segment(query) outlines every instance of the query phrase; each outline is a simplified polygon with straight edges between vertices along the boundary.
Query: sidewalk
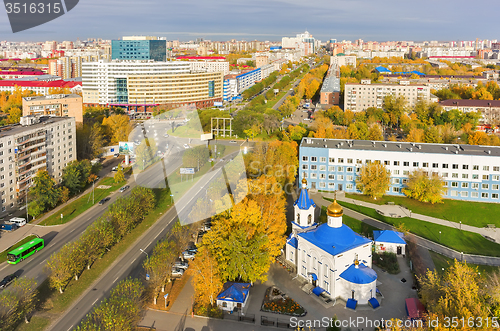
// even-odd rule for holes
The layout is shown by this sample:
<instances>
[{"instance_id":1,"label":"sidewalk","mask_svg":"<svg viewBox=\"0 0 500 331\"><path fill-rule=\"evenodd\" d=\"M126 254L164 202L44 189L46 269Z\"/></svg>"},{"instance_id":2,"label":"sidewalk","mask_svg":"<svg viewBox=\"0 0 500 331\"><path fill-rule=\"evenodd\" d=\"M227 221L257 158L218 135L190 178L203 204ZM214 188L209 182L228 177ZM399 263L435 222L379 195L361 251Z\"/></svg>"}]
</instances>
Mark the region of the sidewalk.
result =
<instances>
[{"instance_id":1,"label":"sidewalk","mask_svg":"<svg viewBox=\"0 0 500 331\"><path fill-rule=\"evenodd\" d=\"M460 261L464 260L470 263L483 265L500 266L500 257L485 256L479 255L465 254L413 234L412 235L415 239L417 245L418 245L453 259ZM383 230L394 228L390 225L378 220L373 219L359 212L346 208L345 214L349 216L376 227ZM334 193L311 193L311 197L319 207L324 206L329 206L330 202L322 198L324 197L334 199ZM412 218L420 219L424 221L440 224L446 226L450 226L450 223L457 225L455 223L426 216L412 213ZM380 210L384 206L354 200L355 204L364 206L366 207ZM337 200L346 202L353 203L353 199L347 199L341 194L337 194ZM481 234L479 230L484 230L476 227L469 227L477 230L478 231L470 231ZM462 229L466 230L465 226L462 223ZM495 229L483 229L490 231ZM400 207L398 206L387 206L390 207ZM421 218L416 217L417 215L423 217ZM433 220L438 220L435 222L431 221ZM388 209L392 211L393 209Z\"/></svg>"}]
</instances>

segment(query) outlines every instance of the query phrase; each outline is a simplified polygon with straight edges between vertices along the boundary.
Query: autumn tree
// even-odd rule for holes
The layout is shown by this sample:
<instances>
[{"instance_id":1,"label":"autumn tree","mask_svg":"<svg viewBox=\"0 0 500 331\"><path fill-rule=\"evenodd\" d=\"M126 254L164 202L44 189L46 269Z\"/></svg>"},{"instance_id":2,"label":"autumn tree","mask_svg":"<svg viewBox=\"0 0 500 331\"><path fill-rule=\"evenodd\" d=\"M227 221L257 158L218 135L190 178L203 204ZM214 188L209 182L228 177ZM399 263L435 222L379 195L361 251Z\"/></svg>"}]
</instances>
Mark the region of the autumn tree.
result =
<instances>
[{"instance_id":1,"label":"autumn tree","mask_svg":"<svg viewBox=\"0 0 500 331\"><path fill-rule=\"evenodd\" d=\"M371 197L375 199L382 197L389 188L391 180L390 171L383 164L374 162L364 165L361 169L359 177L357 177L356 182L356 186L362 193Z\"/></svg>"},{"instance_id":2,"label":"autumn tree","mask_svg":"<svg viewBox=\"0 0 500 331\"><path fill-rule=\"evenodd\" d=\"M488 136L485 132L480 131L476 131L468 135L468 144L471 145L488 145L489 141L489 137Z\"/></svg>"},{"instance_id":3,"label":"autumn tree","mask_svg":"<svg viewBox=\"0 0 500 331\"><path fill-rule=\"evenodd\" d=\"M375 141L379 140L378 141L384 140L382 129L380 125L376 123L373 123L370 127L366 138L369 140Z\"/></svg>"},{"instance_id":4,"label":"autumn tree","mask_svg":"<svg viewBox=\"0 0 500 331\"><path fill-rule=\"evenodd\" d=\"M129 135L133 129L128 115L120 115L114 114L110 116L105 118L104 118L102 122L102 126L104 127L111 144L116 144L121 141L124 142L129 140Z\"/></svg>"},{"instance_id":5,"label":"autumn tree","mask_svg":"<svg viewBox=\"0 0 500 331\"><path fill-rule=\"evenodd\" d=\"M168 240L163 240L165 241L158 242L154 248L151 256L144 260L143 265L144 269L150 276L149 286L153 289L153 303L156 304L158 295L160 291L164 291L167 280L169 280L171 275L173 265L178 255L175 242Z\"/></svg>"},{"instance_id":6,"label":"autumn tree","mask_svg":"<svg viewBox=\"0 0 500 331\"><path fill-rule=\"evenodd\" d=\"M114 179L115 183L123 182L125 179L122 166L119 164L116 172L114 176Z\"/></svg>"},{"instance_id":7,"label":"autumn tree","mask_svg":"<svg viewBox=\"0 0 500 331\"><path fill-rule=\"evenodd\" d=\"M192 281L195 289L196 301L198 303L205 306L209 304L213 306L216 304L216 298L222 289L223 285L223 282L219 273L219 267L216 260L205 246L201 246L198 252L196 259L193 261L192 266L194 273Z\"/></svg>"},{"instance_id":8,"label":"autumn tree","mask_svg":"<svg viewBox=\"0 0 500 331\"><path fill-rule=\"evenodd\" d=\"M102 154L103 148L105 145L105 140L104 133L99 123L95 123L92 127L90 131L88 143L91 148L92 157L97 157Z\"/></svg>"},{"instance_id":9,"label":"autumn tree","mask_svg":"<svg viewBox=\"0 0 500 331\"><path fill-rule=\"evenodd\" d=\"M388 113L390 123L394 126L398 125L399 119L404 112L406 111L407 103L404 96L395 97L392 95L387 95L384 99L384 103L383 103L385 111Z\"/></svg>"},{"instance_id":10,"label":"autumn tree","mask_svg":"<svg viewBox=\"0 0 500 331\"><path fill-rule=\"evenodd\" d=\"M477 269L477 267L471 267L465 262L459 262L455 259L453 263L442 273L435 271L427 271L426 275L420 278L422 301L426 305L428 310L440 316L451 316L467 320L471 317L475 319L479 317L485 319L489 315L481 292L481 283Z\"/></svg>"},{"instance_id":11,"label":"autumn tree","mask_svg":"<svg viewBox=\"0 0 500 331\"><path fill-rule=\"evenodd\" d=\"M147 138L142 141L135 151L136 155L136 165L139 169L143 170L153 163L156 155L157 149L156 143L154 139Z\"/></svg>"},{"instance_id":12,"label":"autumn tree","mask_svg":"<svg viewBox=\"0 0 500 331\"><path fill-rule=\"evenodd\" d=\"M434 173L430 176L425 172L421 169L417 169L410 173L409 178L407 183L407 187L403 188L403 193L407 196L416 200L423 202L430 202L431 204L438 203L442 203L442 197L445 191L444 184L442 177Z\"/></svg>"},{"instance_id":13,"label":"autumn tree","mask_svg":"<svg viewBox=\"0 0 500 331\"><path fill-rule=\"evenodd\" d=\"M28 316L35 310L37 302L37 284L35 279L23 277L15 280L6 288L0 293L0 317L2 330L14 330L24 318L25 323L29 323Z\"/></svg>"}]
</instances>

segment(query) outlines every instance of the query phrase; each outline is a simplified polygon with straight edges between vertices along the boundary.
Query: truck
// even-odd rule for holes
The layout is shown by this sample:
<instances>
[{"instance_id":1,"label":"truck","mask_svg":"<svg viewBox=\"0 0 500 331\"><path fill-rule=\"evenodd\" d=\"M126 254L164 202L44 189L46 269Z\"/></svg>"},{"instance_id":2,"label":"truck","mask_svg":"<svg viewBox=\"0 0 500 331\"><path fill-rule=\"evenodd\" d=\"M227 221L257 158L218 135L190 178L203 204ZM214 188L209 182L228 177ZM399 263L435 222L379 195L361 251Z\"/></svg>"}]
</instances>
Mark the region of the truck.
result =
<instances>
[{"instance_id":1,"label":"truck","mask_svg":"<svg viewBox=\"0 0 500 331\"><path fill-rule=\"evenodd\" d=\"M17 229L17 225L15 224L0 224L0 230L9 231L13 231Z\"/></svg>"}]
</instances>

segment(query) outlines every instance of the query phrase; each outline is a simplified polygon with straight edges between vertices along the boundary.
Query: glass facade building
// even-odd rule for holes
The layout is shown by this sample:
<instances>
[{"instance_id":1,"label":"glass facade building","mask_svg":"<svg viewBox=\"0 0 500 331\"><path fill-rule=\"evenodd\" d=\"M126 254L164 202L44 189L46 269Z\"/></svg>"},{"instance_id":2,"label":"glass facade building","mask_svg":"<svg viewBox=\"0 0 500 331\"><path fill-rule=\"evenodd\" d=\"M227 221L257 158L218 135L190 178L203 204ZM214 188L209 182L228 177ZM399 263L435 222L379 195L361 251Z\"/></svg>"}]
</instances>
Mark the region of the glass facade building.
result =
<instances>
[{"instance_id":1,"label":"glass facade building","mask_svg":"<svg viewBox=\"0 0 500 331\"><path fill-rule=\"evenodd\" d=\"M166 61L166 40L112 40L112 60L145 60Z\"/></svg>"}]
</instances>

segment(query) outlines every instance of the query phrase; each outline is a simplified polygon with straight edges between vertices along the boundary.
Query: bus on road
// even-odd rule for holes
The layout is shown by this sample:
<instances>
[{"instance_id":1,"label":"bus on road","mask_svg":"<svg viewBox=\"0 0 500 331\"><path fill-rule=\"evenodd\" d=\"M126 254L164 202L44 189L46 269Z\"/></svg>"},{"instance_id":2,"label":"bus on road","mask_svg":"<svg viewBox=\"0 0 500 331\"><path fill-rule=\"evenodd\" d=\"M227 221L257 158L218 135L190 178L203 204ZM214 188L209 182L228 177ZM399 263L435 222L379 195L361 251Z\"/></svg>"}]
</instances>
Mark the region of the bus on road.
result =
<instances>
[{"instance_id":1,"label":"bus on road","mask_svg":"<svg viewBox=\"0 0 500 331\"><path fill-rule=\"evenodd\" d=\"M41 238L35 238L29 242L24 244L17 248L7 253L8 264L16 264L22 261L36 252L44 248L44 240Z\"/></svg>"}]
</instances>

